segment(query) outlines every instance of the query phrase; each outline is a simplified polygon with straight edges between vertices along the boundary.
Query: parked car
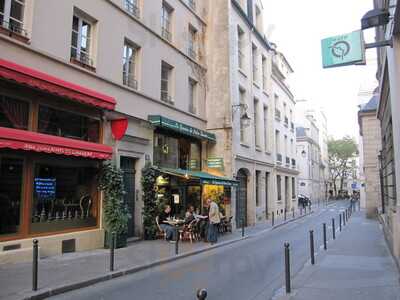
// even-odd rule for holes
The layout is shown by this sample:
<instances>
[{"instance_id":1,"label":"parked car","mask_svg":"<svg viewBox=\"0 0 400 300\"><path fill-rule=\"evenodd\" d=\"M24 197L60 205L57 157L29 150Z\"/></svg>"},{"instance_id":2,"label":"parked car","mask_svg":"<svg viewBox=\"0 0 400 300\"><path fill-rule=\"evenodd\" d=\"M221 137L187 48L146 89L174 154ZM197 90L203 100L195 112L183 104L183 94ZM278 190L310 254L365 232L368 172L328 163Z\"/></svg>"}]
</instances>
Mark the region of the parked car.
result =
<instances>
[{"instance_id":1,"label":"parked car","mask_svg":"<svg viewBox=\"0 0 400 300\"><path fill-rule=\"evenodd\" d=\"M304 208L311 205L311 199L306 196L302 194L299 194L298 197L298 206L302 206Z\"/></svg>"}]
</instances>

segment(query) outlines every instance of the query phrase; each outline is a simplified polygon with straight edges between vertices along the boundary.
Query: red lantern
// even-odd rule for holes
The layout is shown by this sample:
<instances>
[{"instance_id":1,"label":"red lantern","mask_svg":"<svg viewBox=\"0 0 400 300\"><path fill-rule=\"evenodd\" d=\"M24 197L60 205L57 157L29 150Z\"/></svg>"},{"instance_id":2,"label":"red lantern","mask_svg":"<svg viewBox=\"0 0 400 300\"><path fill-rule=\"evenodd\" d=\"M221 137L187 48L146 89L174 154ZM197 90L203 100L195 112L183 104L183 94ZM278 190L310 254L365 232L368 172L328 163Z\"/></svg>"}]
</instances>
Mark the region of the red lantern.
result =
<instances>
[{"instance_id":1,"label":"red lantern","mask_svg":"<svg viewBox=\"0 0 400 300\"><path fill-rule=\"evenodd\" d=\"M128 121L125 117L125 119L121 119L113 120L111 122L111 127L113 136L115 140L121 140L125 134L128 127Z\"/></svg>"}]
</instances>

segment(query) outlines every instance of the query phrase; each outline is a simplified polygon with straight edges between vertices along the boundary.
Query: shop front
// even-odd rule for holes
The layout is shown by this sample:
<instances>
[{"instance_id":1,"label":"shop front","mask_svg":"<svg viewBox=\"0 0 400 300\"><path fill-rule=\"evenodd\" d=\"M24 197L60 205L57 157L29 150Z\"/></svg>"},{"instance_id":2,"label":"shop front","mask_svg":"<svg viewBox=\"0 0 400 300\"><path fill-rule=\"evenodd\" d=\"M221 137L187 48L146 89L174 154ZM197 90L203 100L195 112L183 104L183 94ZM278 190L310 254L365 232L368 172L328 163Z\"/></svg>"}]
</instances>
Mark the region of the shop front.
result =
<instances>
[{"instance_id":1,"label":"shop front","mask_svg":"<svg viewBox=\"0 0 400 300\"><path fill-rule=\"evenodd\" d=\"M166 204L171 205L173 215L181 218L185 215L185 211L192 205L197 213L206 214L205 203L207 199L211 199L218 203L222 213L229 217L231 213L231 188L237 186L237 181L227 178L211 174L207 166L207 147L211 147L215 142L215 135L172 120L161 116L149 116L149 121L155 126L154 139L154 165L161 175L157 178L156 187L158 200Z\"/></svg>"},{"instance_id":2,"label":"shop front","mask_svg":"<svg viewBox=\"0 0 400 300\"><path fill-rule=\"evenodd\" d=\"M115 99L34 70L0 59L0 261L10 261L10 254L14 249L24 256L24 249L31 247L32 238L38 238L41 245L41 256L101 247L103 238L100 229L100 221L101 195L97 187L98 171L102 161L112 158L112 147L103 144L103 125L102 115L104 111L114 109Z\"/></svg>"}]
</instances>

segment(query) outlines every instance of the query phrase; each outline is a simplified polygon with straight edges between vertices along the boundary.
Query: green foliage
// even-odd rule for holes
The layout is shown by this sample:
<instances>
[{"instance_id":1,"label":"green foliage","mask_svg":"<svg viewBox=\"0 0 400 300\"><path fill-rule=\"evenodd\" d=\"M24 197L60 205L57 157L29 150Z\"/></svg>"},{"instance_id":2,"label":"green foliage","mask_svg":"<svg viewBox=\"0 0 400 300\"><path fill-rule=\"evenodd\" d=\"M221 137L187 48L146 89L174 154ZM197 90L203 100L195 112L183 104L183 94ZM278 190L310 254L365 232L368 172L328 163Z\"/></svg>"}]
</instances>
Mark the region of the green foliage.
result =
<instances>
[{"instance_id":1,"label":"green foliage","mask_svg":"<svg viewBox=\"0 0 400 300\"><path fill-rule=\"evenodd\" d=\"M158 216L162 209L163 203L157 202L156 193L156 183L157 177L161 174L154 168L153 168L150 162L147 162L145 166L142 170L142 177L141 181L143 194L143 203L144 205L142 214L143 216L144 239L151 240L156 238L158 229L155 219Z\"/></svg>"},{"instance_id":2,"label":"green foliage","mask_svg":"<svg viewBox=\"0 0 400 300\"><path fill-rule=\"evenodd\" d=\"M330 171L332 180L334 185L335 191L337 193L336 181L337 177L341 179L341 185L340 189L342 189L342 186L344 178L354 173L356 166L355 159L358 154L358 150L357 145L353 138L346 136L341 139L329 139L328 142L329 166Z\"/></svg>"},{"instance_id":3,"label":"green foliage","mask_svg":"<svg viewBox=\"0 0 400 300\"><path fill-rule=\"evenodd\" d=\"M100 174L99 181L99 189L104 192L103 215L105 229L109 232L116 232L117 234L125 234L128 230L128 221L131 216L128 211L127 207L123 200L124 191L123 176L123 172L110 163L108 162L103 164Z\"/></svg>"}]
</instances>

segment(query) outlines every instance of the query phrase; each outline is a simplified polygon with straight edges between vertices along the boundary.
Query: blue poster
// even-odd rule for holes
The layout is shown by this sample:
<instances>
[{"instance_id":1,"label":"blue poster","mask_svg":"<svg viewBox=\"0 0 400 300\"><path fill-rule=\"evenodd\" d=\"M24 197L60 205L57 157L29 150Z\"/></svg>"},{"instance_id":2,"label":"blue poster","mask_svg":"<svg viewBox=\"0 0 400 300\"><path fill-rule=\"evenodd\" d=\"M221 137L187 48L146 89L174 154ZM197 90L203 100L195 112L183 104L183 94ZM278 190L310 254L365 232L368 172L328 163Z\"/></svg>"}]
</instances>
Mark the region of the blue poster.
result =
<instances>
[{"instance_id":1,"label":"blue poster","mask_svg":"<svg viewBox=\"0 0 400 300\"><path fill-rule=\"evenodd\" d=\"M56 192L56 179L54 178L36 178L34 179L35 183L35 193L38 199L43 200L51 200L55 198Z\"/></svg>"}]
</instances>

